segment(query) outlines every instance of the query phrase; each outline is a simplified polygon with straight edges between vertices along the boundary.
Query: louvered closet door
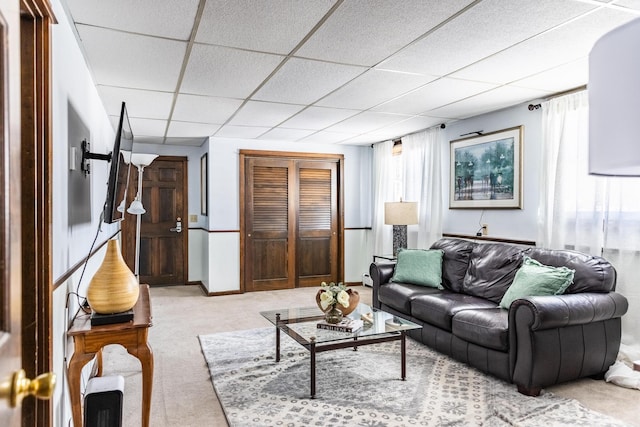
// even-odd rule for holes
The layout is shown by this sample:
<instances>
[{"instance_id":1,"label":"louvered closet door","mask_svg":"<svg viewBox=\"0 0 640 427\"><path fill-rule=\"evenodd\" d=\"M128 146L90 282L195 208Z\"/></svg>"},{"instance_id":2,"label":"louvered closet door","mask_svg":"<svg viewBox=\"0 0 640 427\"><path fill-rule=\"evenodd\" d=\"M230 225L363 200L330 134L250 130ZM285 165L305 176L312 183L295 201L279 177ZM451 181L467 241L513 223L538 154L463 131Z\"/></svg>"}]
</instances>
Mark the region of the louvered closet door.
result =
<instances>
[{"instance_id":1,"label":"louvered closet door","mask_svg":"<svg viewBox=\"0 0 640 427\"><path fill-rule=\"evenodd\" d=\"M247 159L245 194L246 203L245 224L246 242L245 263L245 291L251 291L295 288L295 262L290 255L294 253L295 241L289 237L294 233L294 225L290 219L290 195L294 190L295 172L294 163L289 160L257 159Z\"/></svg>"},{"instance_id":2,"label":"louvered closet door","mask_svg":"<svg viewBox=\"0 0 640 427\"><path fill-rule=\"evenodd\" d=\"M338 280L338 226L337 165L333 162L315 162L297 162L298 197L297 240L296 246L298 286L317 286L323 281L329 282Z\"/></svg>"}]
</instances>

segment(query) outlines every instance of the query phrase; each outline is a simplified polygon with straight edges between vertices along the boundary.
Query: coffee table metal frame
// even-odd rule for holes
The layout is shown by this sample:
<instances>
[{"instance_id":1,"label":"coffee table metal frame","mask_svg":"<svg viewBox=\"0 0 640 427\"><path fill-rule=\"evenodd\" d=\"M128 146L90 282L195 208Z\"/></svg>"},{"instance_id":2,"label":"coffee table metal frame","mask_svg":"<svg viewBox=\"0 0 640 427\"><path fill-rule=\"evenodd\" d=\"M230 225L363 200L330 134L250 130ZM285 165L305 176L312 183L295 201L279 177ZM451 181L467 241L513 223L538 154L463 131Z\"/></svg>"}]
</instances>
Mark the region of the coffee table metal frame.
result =
<instances>
[{"instance_id":1,"label":"coffee table metal frame","mask_svg":"<svg viewBox=\"0 0 640 427\"><path fill-rule=\"evenodd\" d=\"M280 332L282 331L305 348L310 352L310 398L316 398L316 354L337 349L352 348L356 351L361 346L393 341L400 341L401 349L401 381L406 380L406 331L420 328L422 326L361 303L350 317L359 318L361 313L372 313L374 320L374 324L352 332L338 332L319 329L311 336L302 335L288 326L297 323L316 323L324 318L323 313L316 307L309 307L266 311L259 313L276 326L276 349L275 361L280 362ZM298 314L288 315L293 312Z\"/></svg>"}]
</instances>

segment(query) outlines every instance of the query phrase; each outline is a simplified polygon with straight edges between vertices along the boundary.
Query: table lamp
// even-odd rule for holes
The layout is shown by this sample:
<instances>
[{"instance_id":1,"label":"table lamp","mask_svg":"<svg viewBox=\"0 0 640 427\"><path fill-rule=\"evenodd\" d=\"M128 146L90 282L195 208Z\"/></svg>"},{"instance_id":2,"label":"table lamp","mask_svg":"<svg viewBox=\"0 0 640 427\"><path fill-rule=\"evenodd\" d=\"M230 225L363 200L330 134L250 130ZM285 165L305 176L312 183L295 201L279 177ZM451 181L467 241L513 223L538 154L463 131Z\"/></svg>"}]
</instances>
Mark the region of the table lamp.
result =
<instances>
[{"instance_id":1,"label":"table lamp","mask_svg":"<svg viewBox=\"0 0 640 427\"><path fill-rule=\"evenodd\" d=\"M403 202L401 199L400 202L385 202L385 224L389 225L393 225L393 255L397 256L399 249L407 247L407 225L418 224L417 202Z\"/></svg>"}]
</instances>

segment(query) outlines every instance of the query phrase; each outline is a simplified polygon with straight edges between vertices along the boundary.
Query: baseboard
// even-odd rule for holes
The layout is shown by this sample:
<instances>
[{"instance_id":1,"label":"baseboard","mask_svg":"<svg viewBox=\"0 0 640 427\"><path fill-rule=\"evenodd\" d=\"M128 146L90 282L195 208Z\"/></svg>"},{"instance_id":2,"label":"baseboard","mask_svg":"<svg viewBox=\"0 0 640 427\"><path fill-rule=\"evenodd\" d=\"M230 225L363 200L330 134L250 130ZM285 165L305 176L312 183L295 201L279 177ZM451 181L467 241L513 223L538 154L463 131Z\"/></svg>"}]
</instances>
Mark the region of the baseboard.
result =
<instances>
[{"instance_id":1,"label":"baseboard","mask_svg":"<svg viewBox=\"0 0 640 427\"><path fill-rule=\"evenodd\" d=\"M244 292L240 290L225 291L215 292L210 292L206 286L204 285L202 281L193 281L186 284L189 285L195 285L200 287L203 292L205 296L219 296L228 295L243 294ZM351 287L363 286L362 282L345 282L345 285Z\"/></svg>"}]
</instances>

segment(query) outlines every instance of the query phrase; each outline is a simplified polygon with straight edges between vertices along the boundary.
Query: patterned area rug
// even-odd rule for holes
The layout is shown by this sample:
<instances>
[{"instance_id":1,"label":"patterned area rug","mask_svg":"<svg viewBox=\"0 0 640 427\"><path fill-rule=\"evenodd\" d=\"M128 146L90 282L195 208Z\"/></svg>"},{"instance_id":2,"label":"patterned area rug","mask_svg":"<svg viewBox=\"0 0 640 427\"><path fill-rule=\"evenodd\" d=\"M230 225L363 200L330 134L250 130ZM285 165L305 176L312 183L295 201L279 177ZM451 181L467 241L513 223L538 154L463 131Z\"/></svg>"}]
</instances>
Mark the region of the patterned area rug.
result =
<instances>
[{"instance_id":1,"label":"patterned area rug","mask_svg":"<svg viewBox=\"0 0 640 427\"><path fill-rule=\"evenodd\" d=\"M348 349L317 353L317 399L309 399L309 353L285 334L281 334L281 362L275 363L275 327L199 336L203 353L209 367L213 383L230 425L234 427L283 426L350 426L375 427L408 426L560 426L572 425L587 426L625 426L622 422L588 409L575 400L557 397L547 393L535 398L523 396L517 392L515 386L489 376L436 352L412 340L407 339L407 381L400 381L400 343L395 342L359 347L358 352Z\"/></svg>"}]
</instances>

